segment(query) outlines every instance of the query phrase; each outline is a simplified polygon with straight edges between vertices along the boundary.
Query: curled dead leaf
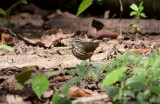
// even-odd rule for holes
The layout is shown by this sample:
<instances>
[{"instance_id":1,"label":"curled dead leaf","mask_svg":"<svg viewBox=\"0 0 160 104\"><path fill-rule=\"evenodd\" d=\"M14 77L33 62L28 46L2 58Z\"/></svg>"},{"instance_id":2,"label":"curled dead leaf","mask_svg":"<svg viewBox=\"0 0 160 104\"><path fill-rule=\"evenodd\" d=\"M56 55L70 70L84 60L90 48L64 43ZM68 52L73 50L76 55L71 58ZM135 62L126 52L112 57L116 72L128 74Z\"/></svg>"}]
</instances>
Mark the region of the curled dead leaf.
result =
<instances>
[{"instance_id":1,"label":"curled dead leaf","mask_svg":"<svg viewBox=\"0 0 160 104\"><path fill-rule=\"evenodd\" d=\"M96 22L94 21L98 21L97 20L93 20L91 24L90 24L88 28L88 32L86 33L88 33L88 37L92 38L90 37L98 39L106 37L116 38L119 34L118 32L109 31L109 30L102 29L103 27L102 23L98 22L100 21Z\"/></svg>"},{"instance_id":2,"label":"curled dead leaf","mask_svg":"<svg viewBox=\"0 0 160 104\"><path fill-rule=\"evenodd\" d=\"M13 38L10 34L2 33L1 36L1 44L11 45L15 45L14 40L13 42Z\"/></svg>"},{"instance_id":3,"label":"curled dead leaf","mask_svg":"<svg viewBox=\"0 0 160 104\"><path fill-rule=\"evenodd\" d=\"M77 91L70 92L69 95L73 97L89 97L93 95L89 93L82 90L75 90Z\"/></svg>"},{"instance_id":4,"label":"curled dead leaf","mask_svg":"<svg viewBox=\"0 0 160 104\"><path fill-rule=\"evenodd\" d=\"M41 43L45 45L45 47L50 47L51 45L55 45L56 44L62 39L70 37L74 35L75 34L71 32L68 30L64 30L60 29L56 30L58 29L54 29L46 31L42 37L41 38Z\"/></svg>"},{"instance_id":5,"label":"curled dead leaf","mask_svg":"<svg viewBox=\"0 0 160 104\"><path fill-rule=\"evenodd\" d=\"M98 31L95 37L95 38L99 39L100 38L109 37L114 38L118 36L120 34L118 32L114 32L107 30L101 30L99 31Z\"/></svg>"}]
</instances>

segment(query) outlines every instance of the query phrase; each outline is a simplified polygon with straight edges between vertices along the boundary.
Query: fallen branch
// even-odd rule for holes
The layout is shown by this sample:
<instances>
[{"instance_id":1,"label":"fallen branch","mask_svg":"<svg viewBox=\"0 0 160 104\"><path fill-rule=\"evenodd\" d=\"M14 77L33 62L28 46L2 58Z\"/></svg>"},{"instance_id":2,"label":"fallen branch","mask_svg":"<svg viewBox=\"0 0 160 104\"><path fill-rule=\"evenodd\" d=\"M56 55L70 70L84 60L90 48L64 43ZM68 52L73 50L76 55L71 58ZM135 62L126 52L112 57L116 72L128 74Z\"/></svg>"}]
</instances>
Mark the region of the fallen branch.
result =
<instances>
[{"instance_id":1,"label":"fallen branch","mask_svg":"<svg viewBox=\"0 0 160 104\"><path fill-rule=\"evenodd\" d=\"M69 29L73 31L87 31L90 23L91 23L93 18L53 18L49 20L47 25L51 26L50 27L50 28L54 28ZM140 23L140 29L141 27L140 33L143 34L149 33L150 34L159 34L160 32L160 21L158 20L147 20L141 19L139 25ZM106 19L98 18L94 18L94 19L99 21L103 23L104 25L104 29L111 30L111 31L115 31L119 32L119 19ZM122 19L122 32L125 33L134 33L134 32L130 26L130 25L135 23L138 22L134 19Z\"/></svg>"}]
</instances>

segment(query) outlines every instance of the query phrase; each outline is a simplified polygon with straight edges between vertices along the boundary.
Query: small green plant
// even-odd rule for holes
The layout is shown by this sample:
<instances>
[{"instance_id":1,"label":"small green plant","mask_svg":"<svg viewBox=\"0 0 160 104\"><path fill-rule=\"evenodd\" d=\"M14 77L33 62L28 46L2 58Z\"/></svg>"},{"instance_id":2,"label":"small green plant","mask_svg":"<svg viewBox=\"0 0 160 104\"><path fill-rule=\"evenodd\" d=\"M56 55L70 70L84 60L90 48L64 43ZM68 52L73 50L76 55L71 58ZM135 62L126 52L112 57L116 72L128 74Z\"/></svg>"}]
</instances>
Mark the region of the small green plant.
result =
<instances>
[{"instance_id":1,"label":"small green plant","mask_svg":"<svg viewBox=\"0 0 160 104\"><path fill-rule=\"evenodd\" d=\"M114 64L114 68L113 70L108 73L106 73L106 76L102 83L102 84L101 88L107 92L107 93L114 103L133 104L159 104L160 102L160 77L160 54L159 56L160 49L156 49L158 50L153 50L153 51L148 57L144 59L136 53L136 56L131 54L128 57L128 54L122 62L117 65ZM132 70L134 71L127 73L128 68L129 70L131 66L129 65L133 65ZM117 63L115 61L116 59L109 64ZM129 60L131 60L129 63L131 64L127 64ZM119 57L123 57L125 55L123 55ZM113 67L109 66L112 68L113 68Z\"/></svg>"},{"instance_id":2,"label":"small green plant","mask_svg":"<svg viewBox=\"0 0 160 104\"><path fill-rule=\"evenodd\" d=\"M143 0L139 5L138 7L135 3L134 3L130 5L130 8L134 11L130 12L130 16L136 16L136 17L138 20L138 24L131 24L130 27L131 27L135 30L139 31L140 29L139 24L139 20L142 18L144 18L148 17L144 14L146 13L143 13L144 6L143 5Z\"/></svg>"},{"instance_id":3,"label":"small green plant","mask_svg":"<svg viewBox=\"0 0 160 104\"><path fill-rule=\"evenodd\" d=\"M69 90L69 86L74 83L78 82L83 79L81 78L83 77L78 76L74 77L69 81L62 86L61 93L65 96L61 97L63 96L59 96L59 92L57 90L52 97L52 104L71 104L71 99L69 98L71 98L69 94L68 95Z\"/></svg>"},{"instance_id":4,"label":"small green plant","mask_svg":"<svg viewBox=\"0 0 160 104\"><path fill-rule=\"evenodd\" d=\"M52 76L60 73L58 72L60 71L49 72L51 73L46 73L44 77L44 75L37 75L33 78L31 80L32 71L35 70L35 67L33 67L31 68L26 70L21 72L22 73L19 73L16 75L15 76L14 82L15 86L15 88L20 89L20 90L24 88L25 85L30 84L31 84L32 88L32 89L34 92L38 97L40 100L40 98L43 94L49 87L49 82L47 78L47 77Z\"/></svg>"},{"instance_id":5,"label":"small green plant","mask_svg":"<svg viewBox=\"0 0 160 104\"><path fill-rule=\"evenodd\" d=\"M5 18L6 19L1 22L6 25L6 26L10 28L10 27L14 27L14 24L11 24L10 19L10 14L13 8L19 4L21 3L26 4L27 4L27 1L25 0L20 0L18 1L12 5L7 9L5 10L2 8L0 8L0 14L4 16Z\"/></svg>"},{"instance_id":6,"label":"small green plant","mask_svg":"<svg viewBox=\"0 0 160 104\"><path fill-rule=\"evenodd\" d=\"M89 82L90 84L89 83L88 87L92 87L96 86L95 83L99 81L102 77L103 76L105 75L102 73L103 71L106 67L105 65L97 63L94 63L92 64L93 68L87 69L87 65L86 61L82 61L81 64L76 66L76 68L71 70L67 71L67 73L77 75L83 79L84 80Z\"/></svg>"}]
</instances>

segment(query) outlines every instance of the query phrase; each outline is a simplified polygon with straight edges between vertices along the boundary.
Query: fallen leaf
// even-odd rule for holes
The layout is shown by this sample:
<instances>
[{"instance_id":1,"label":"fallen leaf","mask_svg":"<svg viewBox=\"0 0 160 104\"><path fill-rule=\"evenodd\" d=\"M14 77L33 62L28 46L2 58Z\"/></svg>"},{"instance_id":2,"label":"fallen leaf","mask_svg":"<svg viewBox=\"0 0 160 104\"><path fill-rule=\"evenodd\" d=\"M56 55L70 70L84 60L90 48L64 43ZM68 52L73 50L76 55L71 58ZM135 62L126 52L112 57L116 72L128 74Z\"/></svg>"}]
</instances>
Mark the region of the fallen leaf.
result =
<instances>
[{"instance_id":1,"label":"fallen leaf","mask_svg":"<svg viewBox=\"0 0 160 104\"><path fill-rule=\"evenodd\" d=\"M86 33L88 33L88 37L92 38L90 37L98 39L106 37L116 38L119 34L118 32L115 32L104 29L101 28L103 28L103 24L102 23L98 21L93 19L92 23L90 24L88 28L88 32Z\"/></svg>"},{"instance_id":2,"label":"fallen leaf","mask_svg":"<svg viewBox=\"0 0 160 104\"><path fill-rule=\"evenodd\" d=\"M22 98L23 97L21 97L17 95L15 95L7 94L6 99L7 99L7 103L10 104L24 104L25 103Z\"/></svg>"},{"instance_id":3,"label":"fallen leaf","mask_svg":"<svg viewBox=\"0 0 160 104\"><path fill-rule=\"evenodd\" d=\"M43 93L43 97L46 98L48 98L52 96L53 94L53 90L49 90L51 91L47 91Z\"/></svg>"},{"instance_id":4,"label":"fallen leaf","mask_svg":"<svg viewBox=\"0 0 160 104\"><path fill-rule=\"evenodd\" d=\"M17 37L22 40L26 43L30 44L31 45L37 45L37 42L27 38L22 36L18 34L17 33Z\"/></svg>"},{"instance_id":5,"label":"fallen leaf","mask_svg":"<svg viewBox=\"0 0 160 104\"><path fill-rule=\"evenodd\" d=\"M96 39L98 39L106 37L116 38L119 34L118 32L115 32L107 30L101 29L103 30L98 31L96 35L95 36Z\"/></svg>"},{"instance_id":6,"label":"fallen leaf","mask_svg":"<svg viewBox=\"0 0 160 104\"><path fill-rule=\"evenodd\" d=\"M13 39L13 38L10 34L2 33L1 36L1 44L10 45L12 46L15 45Z\"/></svg>"},{"instance_id":7,"label":"fallen leaf","mask_svg":"<svg viewBox=\"0 0 160 104\"><path fill-rule=\"evenodd\" d=\"M56 44L62 39L70 37L74 35L75 34L71 32L68 30L64 30L60 29L56 30L58 29L54 29L46 31L42 37L41 38L41 43L45 45L45 47L50 47L51 45L55 45Z\"/></svg>"},{"instance_id":8,"label":"fallen leaf","mask_svg":"<svg viewBox=\"0 0 160 104\"><path fill-rule=\"evenodd\" d=\"M89 97L93 95L89 93L82 90L77 90L73 92L70 92L69 94L70 96L75 97Z\"/></svg>"}]
</instances>

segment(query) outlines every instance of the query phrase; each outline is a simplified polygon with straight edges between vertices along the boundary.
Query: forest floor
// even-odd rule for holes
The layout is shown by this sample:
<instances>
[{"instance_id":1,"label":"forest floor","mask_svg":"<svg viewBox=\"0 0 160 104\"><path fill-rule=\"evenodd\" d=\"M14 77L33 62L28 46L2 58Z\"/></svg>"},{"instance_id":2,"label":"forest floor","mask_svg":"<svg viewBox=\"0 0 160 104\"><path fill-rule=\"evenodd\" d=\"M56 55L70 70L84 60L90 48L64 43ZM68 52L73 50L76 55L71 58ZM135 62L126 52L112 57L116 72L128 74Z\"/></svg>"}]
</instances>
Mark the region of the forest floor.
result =
<instances>
[{"instance_id":1,"label":"forest floor","mask_svg":"<svg viewBox=\"0 0 160 104\"><path fill-rule=\"evenodd\" d=\"M11 16L11 21L17 25L10 31L6 30L4 25L0 22L1 30L0 32L1 36L1 45L8 45L14 48L12 52L5 50L0 49L0 103L7 104L7 103L11 104L47 104L51 102L52 96L56 90L61 91L62 86L75 76L77 76L66 73L68 69L69 70L73 69L83 61L78 59L72 54L72 41L77 38L84 40L91 40L85 37L87 36L86 32L90 30L83 31L79 30L80 31L65 30L68 28L52 28L48 22L51 19L56 18L67 19L76 17L72 14L68 13L64 13L58 10L47 17L40 15L40 13L34 14L26 13L19 13ZM93 55L91 58L91 64L95 63L99 63L104 64L109 60L115 57L115 55L130 51L135 51L141 53L145 57L150 53L152 49L157 49L160 45L160 35L157 34L155 35L147 33L145 34L138 33L138 39L136 39L136 33L123 33L125 39L117 39L118 35L118 31L105 30L105 35L100 33L99 32L100 37L95 37L94 42L99 42L99 47L95 50ZM37 70L33 71L32 78L37 75L40 74L44 75L44 73L49 72L59 71L59 74L52 76L48 77L50 84L49 88L43 95L39 100L33 93L30 86L27 86L27 88L22 90L17 90L14 82L15 75L32 67L35 67ZM79 90L82 97L78 97L71 94L72 98L71 100L73 104L74 103L80 101L86 104L90 104L94 103L101 104L112 104L105 92L96 87L89 88L89 82L85 81L86 82L72 84L69 89L69 93L77 93ZM98 86L103 82L99 81L101 82L96 83L96 86ZM69 26L64 23L65 27ZM94 39L95 33L93 36L91 32L91 34ZM2 16L0 20L3 20ZM89 62L87 59L87 63ZM105 69L106 71L109 69ZM11 33L14 32L15 34Z\"/></svg>"}]
</instances>

